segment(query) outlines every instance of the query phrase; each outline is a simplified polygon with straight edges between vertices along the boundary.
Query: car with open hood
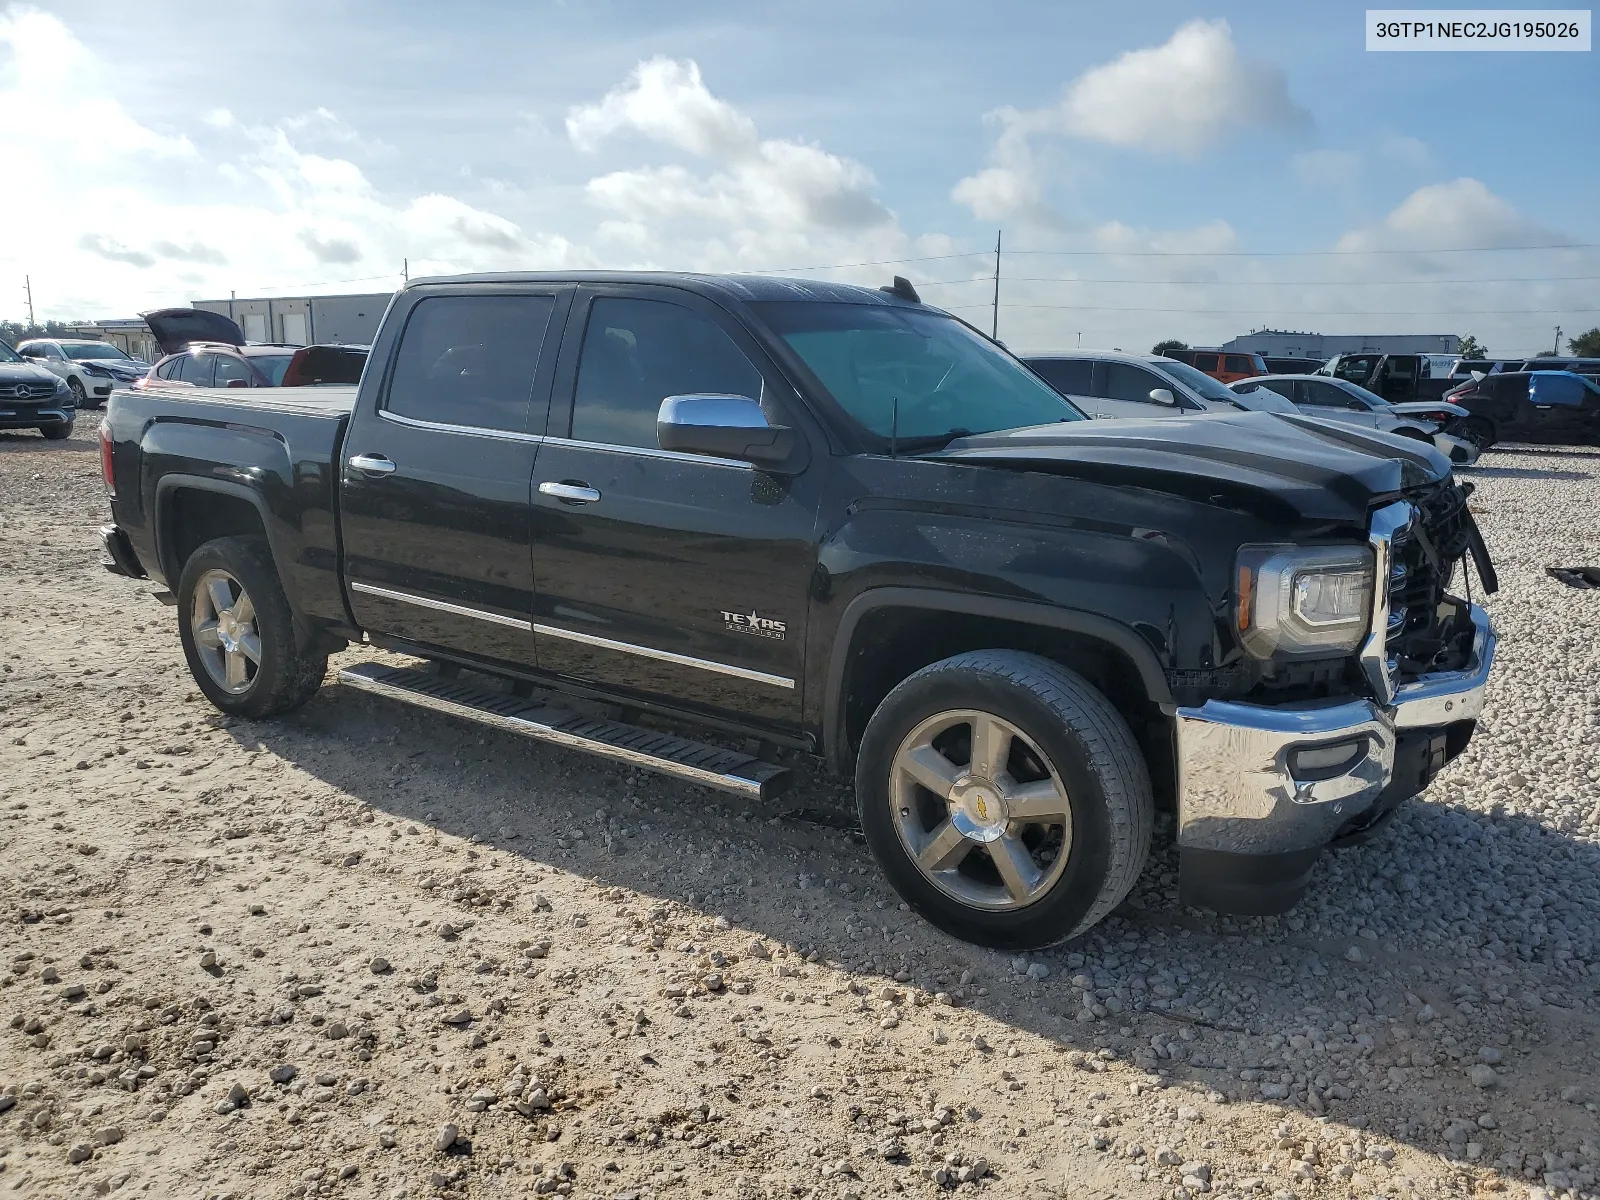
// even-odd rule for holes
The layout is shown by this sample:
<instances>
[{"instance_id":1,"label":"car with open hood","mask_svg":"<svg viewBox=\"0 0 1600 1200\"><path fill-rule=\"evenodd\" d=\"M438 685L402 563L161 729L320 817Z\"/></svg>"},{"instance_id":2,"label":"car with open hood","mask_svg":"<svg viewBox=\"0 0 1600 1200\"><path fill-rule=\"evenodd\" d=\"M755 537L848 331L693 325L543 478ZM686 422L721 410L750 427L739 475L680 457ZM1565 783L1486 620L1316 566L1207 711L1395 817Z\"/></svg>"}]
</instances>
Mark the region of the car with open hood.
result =
<instances>
[{"instance_id":1,"label":"car with open hood","mask_svg":"<svg viewBox=\"0 0 1600 1200\"><path fill-rule=\"evenodd\" d=\"M146 313L143 317L164 354L139 383L138 388L241 388L315 386L325 384L353 384L359 380L369 347L348 345L315 345L302 347L285 344L247 342L238 325L225 315L201 309L177 308Z\"/></svg>"},{"instance_id":2,"label":"car with open hood","mask_svg":"<svg viewBox=\"0 0 1600 1200\"><path fill-rule=\"evenodd\" d=\"M71 434L76 414L76 397L64 378L21 356L7 343L0 341L0 430L35 429L50 440L66 439Z\"/></svg>"},{"instance_id":3,"label":"car with open hood","mask_svg":"<svg viewBox=\"0 0 1600 1200\"><path fill-rule=\"evenodd\" d=\"M1093 419L990 337L922 301L905 279L879 289L816 281L666 273L503 273L412 281L393 298L357 387L119 392L102 433L113 521L101 534L111 570L154 580L177 604L179 644L201 694L220 711L256 720L299 708L323 685L329 653L362 642L411 656L343 666L340 684L410 708L395 724L451 717L763 801L785 788L795 756L814 757L854 783L861 830L887 879L910 907L953 936L1012 951L1076 938L1115 910L1145 866L1157 810L1172 813L1182 899L1233 912L1279 912L1302 895L1324 850L1370 837L1470 743L1497 642L1486 610L1463 592L1470 571L1486 596L1497 581L1462 485L1433 447L1293 413L1249 411L1231 396L1180 417ZM1136 364L1177 387L1191 367Z\"/></svg>"}]
</instances>

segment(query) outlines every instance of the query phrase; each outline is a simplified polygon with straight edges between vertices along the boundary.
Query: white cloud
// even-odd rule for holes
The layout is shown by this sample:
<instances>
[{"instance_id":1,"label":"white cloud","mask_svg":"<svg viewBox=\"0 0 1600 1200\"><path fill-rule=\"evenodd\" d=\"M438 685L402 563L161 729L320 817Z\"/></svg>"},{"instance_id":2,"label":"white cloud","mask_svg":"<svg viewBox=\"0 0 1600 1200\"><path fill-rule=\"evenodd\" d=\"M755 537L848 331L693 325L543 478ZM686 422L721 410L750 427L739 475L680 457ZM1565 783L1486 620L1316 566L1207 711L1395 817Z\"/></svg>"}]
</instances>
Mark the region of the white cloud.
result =
<instances>
[{"instance_id":1,"label":"white cloud","mask_svg":"<svg viewBox=\"0 0 1600 1200\"><path fill-rule=\"evenodd\" d=\"M1309 115L1290 100L1284 71L1274 65L1245 60L1234 45L1227 21L1189 21L1161 46L1131 51L1110 63L1090 69L1069 86L1058 111L1063 130L1081 138L1187 158L1196 157L1235 132L1251 128L1293 128L1308 123Z\"/></svg>"},{"instance_id":2,"label":"white cloud","mask_svg":"<svg viewBox=\"0 0 1600 1200\"><path fill-rule=\"evenodd\" d=\"M752 119L709 90L696 63L657 58L640 63L624 82L597 103L573 107L565 123L571 141L586 152L599 152L614 140L629 135L690 157L692 165L673 162L611 170L590 180L585 191L590 202L605 215L598 233L605 243L632 254L653 245L657 262L667 246L704 268L763 269L830 259L881 258L906 251L912 242L874 193L875 179L863 164L800 141L761 137Z\"/></svg>"},{"instance_id":3,"label":"white cloud","mask_svg":"<svg viewBox=\"0 0 1600 1200\"><path fill-rule=\"evenodd\" d=\"M1409 250L1417 261L1428 259L1430 249L1454 247L1484 248L1563 244L1571 240L1516 211L1514 206L1476 179L1465 177L1416 189L1377 225L1349 232L1338 243L1339 250Z\"/></svg>"},{"instance_id":4,"label":"white cloud","mask_svg":"<svg viewBox=\"0 0 1600 1200\"><path fill-rule=\"evenodd\" d=\"M1055 135L1182 159L1195 159L1237 132L1254 129L1294 129L1309 125L1310 116L1290 99L1285 73L1274 64L1246 60L1234 45L1227 21L1191 20L1160 45L1127 52L1111 62L1091 68L1066 86L1058 103L1035 110L998 109L987 118L1000 128L992 153L993 165L960 181L950 195L982 219L1046 217L1031 142L1040 136Z\"/></svg>"},{"instance_id":5,"label":"white cloud","mask_svg":"<svg viewBox=\"0 0 1600 1200\"><path fill-rule=\"evenodd\" d=\"M325 109L315 108L264 127L245 126L226 108L207 108L189 131L152 129L130 113L115 94L116 78L55 15L14 8L0 15L0 161L27 165L31 186L7 196L10 225L30 235L0 242L0 274L31 274L41 318L117 314L233 290L283 290L356 280L378 290L399 279L401 260L409 257L414 273L516 266L557 266L593 260L564 238L528 234L511 221L447 195L387 196L347 154L375 147ZM53 149L41 155L35 134L49 128Z\"/></svg>"},{"instance_id":6,"label":"white cloud","mask_svg":"<svg viewBox=\"0 0 1600 1200\"><path fill-rule=\"evenodd\" d=\"M699 156L726 157L754 152L758 141L754 122L729 104L713 96L703 82L698 63L657 57L638 64L627 80L607 94L598 104L575 106L565 124L572 142L590 151L608 137L626 130Z\"/></svg>"}]
</instances>

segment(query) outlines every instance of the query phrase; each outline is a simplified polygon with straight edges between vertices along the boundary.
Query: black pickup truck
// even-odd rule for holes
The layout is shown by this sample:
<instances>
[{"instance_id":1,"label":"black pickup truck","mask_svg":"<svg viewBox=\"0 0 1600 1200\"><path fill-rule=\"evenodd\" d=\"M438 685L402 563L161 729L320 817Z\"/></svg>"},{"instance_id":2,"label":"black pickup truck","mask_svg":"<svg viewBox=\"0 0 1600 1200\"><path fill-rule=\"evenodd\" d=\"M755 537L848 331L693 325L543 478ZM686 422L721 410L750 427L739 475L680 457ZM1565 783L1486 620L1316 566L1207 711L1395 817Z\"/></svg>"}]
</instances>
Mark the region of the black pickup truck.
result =
<instances>
[{"instance_id":1,"label":"black pickup truck","mask_svg":"<svg viewBox=\"0 0 1600 1200\"><path fill-rule=\"evenodd\" d=\"M102 531L112 570L169 588L184 652L201 690L220 710L257 719L304 704L323 682L329 654L363 641L421 661L343 667L342 685L746 795L775 794L796 751L854 776L862 827L883 870L908 904L953 935L997 947L1032 948L1072 938L1111 912L1143 869L1157 806L1175 811L1182 898L1233 912L1278 912L1300 897L1323 848L1366 836L1469 743L1496 643L1484 610L1446 591L1469 557L1489 591L1493 572L1462 487L1432 448L1347 426L1254 412L1092 422L991 339L921 301L903 279L886 289L746 277L591 273L485 275L414 282L395 296L357 389L117 393L101 435L114 522Z\"/></svg>"}]
</instances>

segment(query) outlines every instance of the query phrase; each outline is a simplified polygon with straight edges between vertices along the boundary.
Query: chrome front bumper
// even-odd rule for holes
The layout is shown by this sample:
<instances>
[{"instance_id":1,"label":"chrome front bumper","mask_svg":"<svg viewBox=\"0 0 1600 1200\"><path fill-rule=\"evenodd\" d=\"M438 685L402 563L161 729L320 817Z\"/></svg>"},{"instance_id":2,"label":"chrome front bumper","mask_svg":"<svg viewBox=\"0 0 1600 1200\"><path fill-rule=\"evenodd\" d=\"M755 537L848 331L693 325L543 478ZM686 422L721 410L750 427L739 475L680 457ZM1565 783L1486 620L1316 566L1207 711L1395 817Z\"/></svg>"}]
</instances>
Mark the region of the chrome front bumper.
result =
<instances>
[{"instance_id":1,"label":"chrome front bumper","mask_svg":"<svg viewBox=\"0 0 1600 1200\"><path fill-rule=\"evenodd\" d=\"M1214 699L1198 707L1177 709L1178 840L1179 848L1249 855L1278 855L1322 847L1375 804L1393 777L1397 743L1410 731L1435 730L1480 716L1497 640L1486 611L1474 603L1468 610L1475 627L1473 663L1466 669L1429 675L1395 688L1389 704L1360 700L1278 708ZM1332 769L1306 769L1298 762L1304 752L1322 750L1327 758L1342 747L1352 755Z\"/></svg>"}]
</instances>

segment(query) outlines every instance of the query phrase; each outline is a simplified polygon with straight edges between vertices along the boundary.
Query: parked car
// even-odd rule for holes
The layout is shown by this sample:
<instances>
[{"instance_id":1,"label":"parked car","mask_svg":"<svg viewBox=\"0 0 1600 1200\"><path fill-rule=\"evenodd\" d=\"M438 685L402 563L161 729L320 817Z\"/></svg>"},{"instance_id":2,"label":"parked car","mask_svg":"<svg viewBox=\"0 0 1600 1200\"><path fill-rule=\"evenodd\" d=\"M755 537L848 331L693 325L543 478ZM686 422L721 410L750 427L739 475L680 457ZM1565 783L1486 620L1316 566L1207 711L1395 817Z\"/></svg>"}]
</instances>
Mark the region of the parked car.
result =
<instances>
[{"instance_id":1,"label":"parked car","mask_svg":"<svg viewBox=\"0 0 1600 1200\"><path fill-rule=\"evenodd\" d=\"M1448 393L1447 400L1467 414L1451 431L1485 450L1502 440L1600 445L1600 380L1568 371L1535 371L1491 374L1469 382Z\"/></svg>"},{"instance_id":2,"label":"parked car","mask_svg":"<svg viewBox=\"0 0 1600 1200\"><path fill-rule=\"evenodd\" d=\"M47 439L60 440L71 436L76 414L75 397L66 380L36 363L22 357L7 343L0 341L0 429L36 429Z\"/></svg>"},{"instance_id":3,"label":"parked car","mask_svg":"<svg viewBox=\"0 0 1600 1200\"><path fill-rule=\"evenodd\" d=\"M1305 375L1271 375L1232 384L1230 389L1244 396L1258 390L1269 390L1283 396L1308 415L1354 424L1432 444L1455 465L1469 465L1476 460L1480 451L1472 442L1444 431L1470 414L1444 401L1392 404L1366 389L1342 379Z\"/></svg>"},{"instance_id":4,"label":"parked car","mask_svg":"<svg viewBox=\"0 0 1600 1200\"><path fill-rule=\"evenodd\" d=\"M1393 403L1438 400L1451 385L1450 376L1460 356L1443 354L1391 354L1366 352L1336 355L1313 373L1354 383Z\"/></svg>"},{"instance_id":5,"label":"parked car","mask_svg":"<svg viewBox=\"0 0 1600 1200\"><path fill-rule=\"evenodd\" d=\"M64 343L51 339L31 339L18 344L15 351L22 357L62 379L70 391L76 408L102 408L118 379L108 368L93 360L82 361L68 356L63 346L78 343Z\"/></svg>"},{"instance_id":6,"label":"parked car","mask_svg":"<svg viewBox=\"0 0 1600 1200\"><path fill-rule=\"evenodd\" d=\"M1312 374L1321 368L1327 360L1312 358L1284 357L1263 356L1267 375L1289 375Z\"/></svg>"},{"instance_id":7,"label":"parked car","mask_svg":"<svg viewBox=\"0 0 1600 1200\"><path fill-rule=\"evenodd\" d=\"M1131 354L1119 351L1074 350L1054 353L1025 353L1020 356L1026 365L1079 408L1095 418L1164 417L1210 412L1262 411L1297 416L1300 412L1292 403L1268 390L1238 392L1183 362L1163 356Z\"/></svg>"},{"instance_id":8,"label":"parked car","mask_svg":"<svg viewBox=\"0 0 1600 1200\"><path fill-rule=\"evenodd\" d=\"M1281 911L1305 891L1324 847L1370 834L1469 744L1497 642L1484 609L1447 591L1465 557L1492 591L1494 573L1462 488L1430 447L1399 458L1375 431L1236 409L1160 420L1092 421L991 339L920 300L904 279L884 290L756 276L498 273L411 282L389 306L358 388L307 389L305 397L199 388L118 393L102 434L113 521L101 535L113 569L172 591L184 656L201 692L218 710L256 720L301 707L321 686L329 653L365 641L439 664L433 671L379 660L341 669L344 687L755 798L779 791L787 770L756 747L815 754L853 781L870 851L907 904L952 935L1007 950L1061 943L1114 910L1144 868L1157 801L1174 809L1181 897L1232 911Z\"/></svg>"},{"instance_id":9,"label":"parked car","mask_svg":"<svg viewBox=\"0 0 1600 1200\"><path fill-rule=\"evenodd\" d=\"M1526 359L1470 359L1462 358L1452 367L1449 378L1453 387L1480 374L1509 373L1523 370Z\"/></svg>"},{"instance_id":10,"label":"parked car","mask_svg":"<svg viewBox=\"0 0 1600 1200\"><path fill-rule=\"evenodd\" d=\"M1223 383L1230 383L1236 380L1268 373L1268 369L1261 355L1253 352L1225 352L1216 350L1196 349L1192 350L1169 350L1165 356L1186 364Z\"/></svg>"},{"instance_id":11,"label":"parked car","mask_svg":"<svg viewBox=\"0 0 1600 1200\"><path fill-rule=\"evenodd\" d=\"M237 324L225 315L194 309L170 309L145 314L145 320L165 354L136 387L259 387L306 386L327 383L351 384L358 381L369 348L361 346L297 346L247 343Z\"/></svg>"},{"instance_id":12,"label":"parked car","mask_svg":"<svg viewBox=\"0 0 1600 1200\"><path fill-rule=\"evenodd\" d=\"M1588 376L1600 375L1600 358L1562 358L1553 356L1531 358L1524 361L1518 369L1530 371L1569 371Z\"/></svg>"}]
</instances>

